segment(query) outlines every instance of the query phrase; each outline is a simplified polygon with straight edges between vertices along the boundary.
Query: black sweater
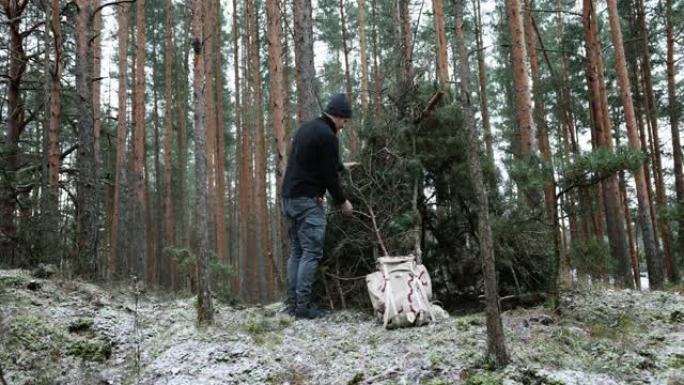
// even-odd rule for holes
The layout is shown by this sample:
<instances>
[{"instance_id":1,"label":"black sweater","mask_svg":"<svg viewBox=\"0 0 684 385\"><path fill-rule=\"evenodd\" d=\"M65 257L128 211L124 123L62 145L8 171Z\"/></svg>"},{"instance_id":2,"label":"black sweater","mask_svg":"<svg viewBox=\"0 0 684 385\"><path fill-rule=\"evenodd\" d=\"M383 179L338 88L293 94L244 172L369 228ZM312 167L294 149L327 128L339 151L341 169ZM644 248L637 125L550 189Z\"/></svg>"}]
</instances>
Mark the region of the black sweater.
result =
<instances>
[{"instance_id":1,"label":"black sweater","mask_svg":"<svg viewBox=\"0 0 684 385\"><path fill-rule=\"evenodd\" d=\"M346 200L341 189L338 172L341 167L338 140L334 123L326 115L305 123L298 129L293 140L292 147L283 183L282 192L283 197L289 198L306 197L322 197L327 189L336 205L340 205Z\"/></svg>"}]
</instances>

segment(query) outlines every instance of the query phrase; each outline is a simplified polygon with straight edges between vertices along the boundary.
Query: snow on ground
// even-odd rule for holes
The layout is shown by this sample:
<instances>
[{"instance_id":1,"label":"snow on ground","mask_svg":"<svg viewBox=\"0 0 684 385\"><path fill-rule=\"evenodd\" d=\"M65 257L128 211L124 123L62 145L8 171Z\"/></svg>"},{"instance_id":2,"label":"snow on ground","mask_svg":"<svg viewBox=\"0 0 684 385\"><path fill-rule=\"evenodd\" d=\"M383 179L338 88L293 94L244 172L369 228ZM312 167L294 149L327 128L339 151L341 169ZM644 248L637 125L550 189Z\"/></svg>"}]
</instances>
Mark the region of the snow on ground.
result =
<instances>
[{"instance_id":1,"label":"snow on ground","mask_svg":"<svg viewBox=\"0 0 684 385\"><path fill-rule=\"evenodd\" d=\"M185 385L252 384L454 384L484 385L553 384L652 384L675 385L684 384L684 298L681 293L599 289L570 292L563 296L560 315L543 307L510 310L503 314L507 346L513 362L505 369L492 371L482 357L486 346L485 320L482 313L453 318L425 327L387 331L366 313L355 311L338 311L323 320L297 320L278 314L282 304L259 307L234 307L216 304L215 325L201 329L195 326L195 297L176 298L156 293L136 293L132 288L122 287L106 289L79 281L33 279L26 271L0 270L0 364L7 384L82 384L86 385L125 384Z\"/></svg>"}]
</instances>

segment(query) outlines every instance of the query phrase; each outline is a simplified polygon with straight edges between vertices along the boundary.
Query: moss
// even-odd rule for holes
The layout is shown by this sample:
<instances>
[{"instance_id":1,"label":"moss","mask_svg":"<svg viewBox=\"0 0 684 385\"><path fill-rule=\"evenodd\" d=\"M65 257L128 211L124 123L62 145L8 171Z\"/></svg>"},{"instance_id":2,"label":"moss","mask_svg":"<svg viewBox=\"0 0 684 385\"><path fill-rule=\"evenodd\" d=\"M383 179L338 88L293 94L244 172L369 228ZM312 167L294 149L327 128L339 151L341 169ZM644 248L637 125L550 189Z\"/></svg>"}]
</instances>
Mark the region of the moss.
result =
<instances>
[{"instance_id":1,"label":"moss","mask_svg":"<svg viewBox=\"0 0 684 385\"><path fill-rule=\"evenodd\" d=\"M671 360L668 365L670 368L677 369L684 369L684 354L677 354L674 359Z\"/></svg>"},{"instance_id":2,"label":"moss","mask_svg":"<svg viewBox=\"0 0 684 385\"><path fill-rule=\"evenodd\" d=\"M35 352L54 352L64 342L64 336L56 329L46 322L32 315L19 315L12 320L9 330L8 346L14 346L17 348Z\"/></svg>"},{"instance_id":3,"label":"moss","mask_svg":"<svg viewBox=\"0 0 684 385\"><path fill-rule=\"evenodd\" d=\"M500 377L493 373L485 372L481 372L475 374L471 376L466 380L465 385L499 385L502 383Z\"/></svg>"},{"instance_id":4,"label":"moss","mask_svg":"<svg viewBox=\"0 0 684 385\"><path fill-rule=\"evenodd\" d=\"M23 286L26 282L26 278L19 276L0 276L0 289L15 288Z\"/></svg>"},{"instance_id":5,"label":"moss","mask_svg":"<svg viewBox=\"0 0 684 385\"><path fill-rule=\"evenodd\" d=\"M105 339L98 338L94 339L75 339L68 342L66 348L66 354L79 357L85 360L90 361L102 362L105 361L111 357L112 351L112 343Z\"/></svg>"},{"instance_id":6,"label":"moss","mask_svg":"<svg viewBox=\"0 0 684 385\"><path fill-rule=\"evenodd\" d=\"M89 331L93 325L94 322L92 318L78 318L71 321L68 326L68 331L71 333L79 333Z\"/></svg>"}]
</instances>

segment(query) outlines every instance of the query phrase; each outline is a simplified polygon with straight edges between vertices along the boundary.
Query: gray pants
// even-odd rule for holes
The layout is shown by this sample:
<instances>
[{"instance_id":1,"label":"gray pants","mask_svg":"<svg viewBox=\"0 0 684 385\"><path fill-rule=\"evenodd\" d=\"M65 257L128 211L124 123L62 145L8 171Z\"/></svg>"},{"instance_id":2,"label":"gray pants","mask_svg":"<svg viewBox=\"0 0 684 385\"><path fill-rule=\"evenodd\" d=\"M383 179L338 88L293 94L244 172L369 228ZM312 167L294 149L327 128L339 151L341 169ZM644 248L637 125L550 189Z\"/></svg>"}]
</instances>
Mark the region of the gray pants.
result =
<instances>
[{"instance_id":1,"label":"gray pants","mask_svg":"<svg viewBox=\"0 0 684 385\"><path fill-rule=\"evenodd\" d=\"M326 215L324 207L314 198L303 197L299 198L283 198L283 213L288 225L288 234L291 250L287 265L288 300L291 306L303 309L311 306L312 288L319 262L323 254L326 223Z\"/></svg>"}]
</instances>

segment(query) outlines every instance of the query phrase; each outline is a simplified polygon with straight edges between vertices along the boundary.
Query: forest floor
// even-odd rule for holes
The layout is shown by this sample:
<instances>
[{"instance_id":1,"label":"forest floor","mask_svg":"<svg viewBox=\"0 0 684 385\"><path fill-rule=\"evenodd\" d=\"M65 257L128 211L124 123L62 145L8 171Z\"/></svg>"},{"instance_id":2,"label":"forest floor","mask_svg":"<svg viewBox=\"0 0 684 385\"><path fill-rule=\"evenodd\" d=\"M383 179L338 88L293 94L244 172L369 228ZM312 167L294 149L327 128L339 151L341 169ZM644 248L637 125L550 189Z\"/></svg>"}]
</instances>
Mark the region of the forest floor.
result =
<instances>
[{"instance_id":1,"label":"forest floor","mask_svg":"<svg viewBox=\"0 0 684 385\"><path fill-rule=\"evenodd\" d=\"M684 296L681 291L647 292L601 288L571 292L563 295L561 316L543 307L510 310L503 313L506 341L513 363L503 370L489 371L482 358L486 342L485 315L478 313L451 318L425 327L386 331L366 312L338 311L322 320L297 320L278 314L282 304L260 307L233 307L216 303L215 325L201 329L196 328L195 297L177 298L157 293L139 293L128 287L106 288L79 281L33 278L26 270L0 270L0 384L81 384L85 385L126 384L210 385L227 384L430 384L508 385L519 384L651 384L684 385Z\"/></svg>"}]
</instances>

